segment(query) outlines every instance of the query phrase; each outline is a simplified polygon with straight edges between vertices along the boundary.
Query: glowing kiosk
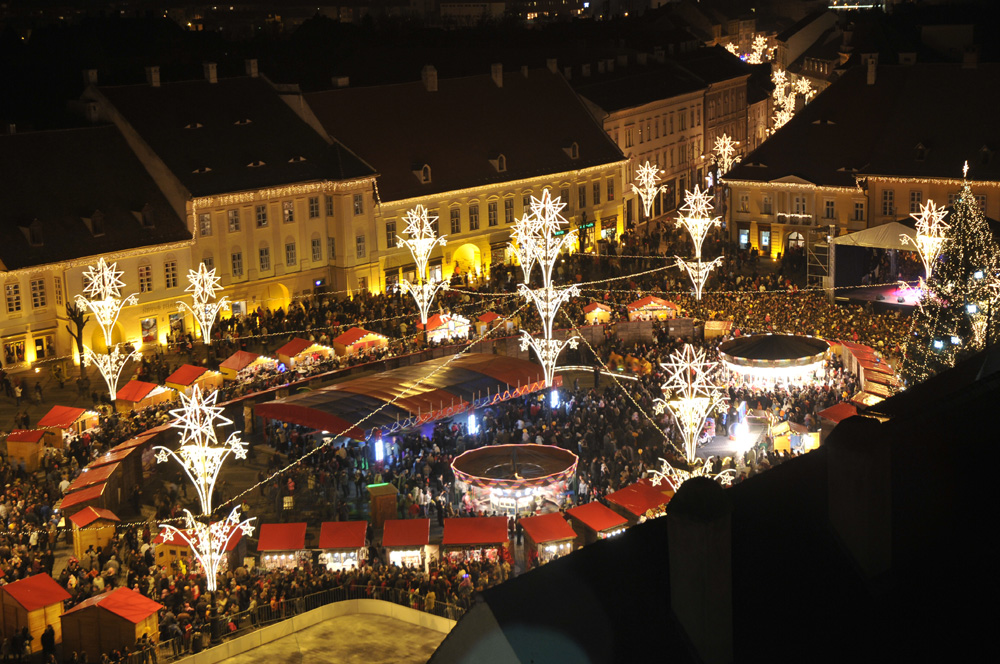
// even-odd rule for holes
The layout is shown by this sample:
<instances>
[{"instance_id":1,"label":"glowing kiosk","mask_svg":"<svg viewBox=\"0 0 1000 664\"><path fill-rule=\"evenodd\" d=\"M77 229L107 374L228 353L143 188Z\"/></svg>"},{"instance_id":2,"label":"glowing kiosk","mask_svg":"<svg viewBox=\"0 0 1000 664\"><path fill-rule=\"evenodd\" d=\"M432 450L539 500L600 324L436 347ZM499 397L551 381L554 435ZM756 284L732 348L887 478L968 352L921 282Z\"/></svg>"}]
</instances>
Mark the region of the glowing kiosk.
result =
<instances>
[{"instance_id":1,"label":"glowing kiosk","mask_svg":"<svg viewBox=\"0 0 1000 664\"><path fill-rule=\"evenodd\" d=\"M798 383L808 380L814 372L821 371L830 345L824 340L807 336L767 334L742 337L725 342L719 348L720 359L727 369L747 382L771 385L778 383Z\"/></svg>"}]
</instances>

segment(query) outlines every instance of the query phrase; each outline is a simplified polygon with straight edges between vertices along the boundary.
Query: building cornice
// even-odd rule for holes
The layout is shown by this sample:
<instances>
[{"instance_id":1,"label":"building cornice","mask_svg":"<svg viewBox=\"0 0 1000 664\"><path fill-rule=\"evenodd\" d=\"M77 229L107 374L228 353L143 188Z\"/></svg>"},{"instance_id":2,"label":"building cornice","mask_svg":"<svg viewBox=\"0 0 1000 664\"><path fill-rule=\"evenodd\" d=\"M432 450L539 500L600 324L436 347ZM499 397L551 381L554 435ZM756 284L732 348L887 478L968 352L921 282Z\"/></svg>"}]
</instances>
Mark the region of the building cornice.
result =
<instances>
[{"instance_id":1,"label":"building cornice","mask_svg":"<svg viewBox=\"0 0 1000 664\"><path fill-rule=\"evenodd\" d=\"M65 270L89 265L99 258L103 257L107 261L143 256L185 249L194 246L196 240L191 239L174 242L135 248L80 257L52 263L48 263L16 269L2 273L6 277L30 276L35 274L52 270Z\"/></svg>"},{"instance_id":2,"label":"building cornice","mask_svg":"<svg viewBox=\"0 0 1000 664\"><path fill-rule=\"evenodd\" d=\"M375 176L368 176L349 180L335 181L328 180L316 181L250 190L210 196L194 197L192 201L192 209L217 207L265 201L290 196L299 196L314 193L333 193L346 191L367 185L375 180Z\"/></svg>"},{"instance_id":3,"label":"building cornice","mask_svg":"<svg viewBox=\"0 0 1000 664\"><path fill-rule=\"evenodd\" d=\"M791 190L828 192L835 193L846 193L857 192L861 189L859 185L851 186L840 186L818 185L810 183L777 182L771 181L760 181L734 180L727 178L722 178L721 181L731 187L750 187L780 190Z\"/></svg>"}]
</instances>

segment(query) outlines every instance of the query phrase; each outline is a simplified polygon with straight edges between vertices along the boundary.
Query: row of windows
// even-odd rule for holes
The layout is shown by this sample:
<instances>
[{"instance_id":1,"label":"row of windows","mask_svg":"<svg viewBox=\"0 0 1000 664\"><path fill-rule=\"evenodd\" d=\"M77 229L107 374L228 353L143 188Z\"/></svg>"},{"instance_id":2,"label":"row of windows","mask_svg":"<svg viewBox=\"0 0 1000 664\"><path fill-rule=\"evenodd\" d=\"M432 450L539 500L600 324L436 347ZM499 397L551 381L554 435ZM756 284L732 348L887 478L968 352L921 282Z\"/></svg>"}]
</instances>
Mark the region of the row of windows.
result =
<instances>
[{"instance_id":1,"label":"row of windows","mask_svg":"<svg viewBox=\"0 0 1000 664\"><path fill-rule=\"evenodd\" d=\"M231 265L232 277L237 278L242 277L244 273L243 253L241 249L234 249L231 253ZM271 267L271 256L270 247L264 246L258 248L258 263L260 271L269 271ZM287 242L285 246L285 266L294 268L298 259L297 246L295 242ZM317 262L322 261L322 240L318 238L313 238L310 243L312 261ZM328 237L329 254L331 258L335 257L335 241L333 237ZM214 260L211 256L207 256L201 261L210 269L214 267Z\"/></svg>"},{"instance_id":2,"label":"row of windows","mask_svg":"<svg viewBox=\"0 0 1000 664\"><path fill-rule=\"evenodd\" d=\"M880 212L884 216L896 216L895 193L893 189L882 189ZM919 214L921 206L924 204L923 192L920 190L909 190L908 204L909 214ZM986 195L975 195L975 197L980 206L985 212L986 208ZM954 204L959 194L956 192L948 195L948 205L950 206Z\"/></svg>"},{"instance_id":3,"label":"row of windows","mask_svg":"<svg viewBox=\"0 0 1000 664\"><path fill-rule=\"evenodd\" d=\"M45 278L37 278L29 281L29 289L32 308L37 309L46 307L48 303ZM22 311L22 301L21 286L18 281L5 284L6 309L8 313L17 313ZM62 281L60 277L53 277L53 291L55 305L59 306L63 305L63 292Z\"/></svg>"},{"instance_id":4,"label":"row of windows","mask_svg":"<svg viewBox=\"0 0 1000 664\"><path fill-rule=\"evenodd\" d=\"M794 196L790 198L791 208L791 214L799 216L809 216L807 196ZM836 200L826 198L823 202L823 219L836 220ZM852 221L865 221L865 201L853 201ZM750 193L740 193L738 212L745 213L750 213ZM761 215L774 215L771 196L765 195L761 201Z\"/></svg>"},{"instance_id":5,"label":"row of windows","mask_svg":"<svg viewBox=\"0 0 1000 664\"><path fill-rule=\"evenodd\" d=\"M200 237L207 237L213 235L213 216L211 212L198 213L198 231ZM253 218L256 228L265 228L269 225L268 204L260 204L253 207ZM242 230L241 209L236 208L225 211L229 232L238 232ZM281 201L281 213L283 223L292 223L296 221L295 206L294 201ZM319 196L308 197L307 204L308 219L316 219L320 217L321 202ZM352 208L354 216L365 214L364 194L358 193L353 195ZM334 216L334 198L330 196L324 196L325 216L330 217Z\"/></svg>"},{"instance_id":6,"label":"row of windows","mask_svg":"<svg viewBox=\"0 0 1000 664\"><path fill-rule=\"evenodd\" d=\"M675 114L677 118L676 127L678 131L685 131L689 125L693 128L702 125L702 107L694 106L689 109L682 109L678 111L639 121L635 126L625 126L625 139L624 148L629 148L636 144L636 139L639 144L660 138L662 128L662 136L668 136L675 133ZM617 128L614 135L615 144L619 143L619 136Z\"/></svg>"},{"instance_id":7,"label":"row of windows","mask_svg":"<svg viewBox=\"0 0 1000 664\"><path fill-rule=\"evenodd\" d=\"M658 153L648 153L643 155L641 160L647 160L663 169L672 168L679 166L687 168L702 154L702 137L696 137L686 143L670 147Z\"/></svg>"}]
</instances>

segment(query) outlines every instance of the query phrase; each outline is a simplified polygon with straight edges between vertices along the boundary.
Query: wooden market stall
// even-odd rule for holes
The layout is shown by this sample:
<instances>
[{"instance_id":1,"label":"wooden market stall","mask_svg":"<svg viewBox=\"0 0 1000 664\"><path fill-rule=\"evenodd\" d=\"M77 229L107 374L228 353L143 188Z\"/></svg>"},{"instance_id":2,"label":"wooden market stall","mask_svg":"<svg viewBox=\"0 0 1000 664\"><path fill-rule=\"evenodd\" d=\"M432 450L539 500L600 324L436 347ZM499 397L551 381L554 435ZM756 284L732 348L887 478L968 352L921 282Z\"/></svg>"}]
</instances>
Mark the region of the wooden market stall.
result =
<instances>
[{"instance_id":1,"label":"wooden market stall","mask_svg":"<svg viewBox=\"0 0 1000 664\"><path fill-rule=\"evenodd\" d=\"M257 549L260 555L259 564L265 569L288 568L293 569L303 564L311 561L311 552L305 549L305 542L307 523L294 523L261 524Z\"/></svg>"},{"instance_id":2,"label":"wooden market stall","mask_svg":"<svg viewBox=\"0 0 1000 664\"><path fill-rule=\"evenodd\" d=\"M133 446L120 449L113 449L94 459L87 468L94 470L107 466L117 464L116 475L117 484L123 487L123 493L131 492L131 487L141 484L143 478L142 465L142 451L139 446Z\"/></svg>"},{"instance_id":3,"label":"wooden market stall","mask_svg":"<svg viewBox=\"0 0 1000 664\"><path fill-rule=\"evenodd\" d=\"M585 324L589 325L604 324L610 323L611 317L611 307L602 303L592 302L583 308Z\"/></svg>"},{"instance_id":4,"label":"wooden market stall","mask_svg":"<svg viewBox=\"0 0 1000 664\"><path fill-rule=\"evenodd\" d=\"M162 605L128 588L122 587L85 600L62 614L62 627L63 647L66 652L86 652L89 660L93 662L99 662L102 654L131 647L145 634L155 643L159 641L159 621L158 612Z\"/></svg>"},{"instance_id":5,"label":"wooden market stall","mask_svg":"<svg viewBox=\"0 0 1000 664\"><path fill-rule=\"evenodd\" d=\"M277 360L289 369L293 369L298 365L308 365L330 357L334 352L333 348L311 341L296 337L278 349L275 353Z\"/></svg>"},{"instance_id":6,"label":"wooden market stall","mask_svg":"<svg viewBox=\"0 0 1000 664\"><path fill-rule=\"evenodd\" d=\"M69 512L73 512L87 505L92 505L96 507L108 508L106 502L108 497L106 491L107 487L107 483L102 483L71 492L66 494L60 502L59 507L64 513Z\"/></svg>"},{"instance_id":7,"label":"wooden market stall","mask_svg":"<svg viewBox=\"0 0 1000 664\"><path fill-rule=\"evenodd\" d=\"M555 558L565 556L573 551L576 533L572 527L566 520L561 512L554 512L538 516L523 518L520 523L524 530L526 541L526 561L529 569L536 564L543 564Z\"/></svg>"},{"instance_id":8,"label":"wooden market stall","mask_svg":"<svg viewBox=\"0 0 1000 664\"><path fill-rule=\"evenodd\" d=\"M733 325L733 321L727 320L709 320L704 322L704 339L707 341L724 336L729 334Z\"/></svg>"},{"instance_id":9,"label":"wooden market stall","mask_svg":"<svg viewBox=\"0 0 1000 664\"><path fill-rule=\"evenodd\" d=\"M494 328L500 326L504 327L503 332L509 333L513 333L513 321L505 319L497 313L491 311L483 314L478 317L475 323L475 331L478 336L482 336Z\"/></svg>"},{"instance_id":10,"label":"wooden market stall","mask_svg":"<svg viewBox=\"0 0 1000 664\"><path fill-rule=\"evenodd\" d=\"M394 519L385 521L382 539L382 544L388 555L390 563L401 567L408 566L422 569L426 568L432 553L429 543L430 519Z\"/></svg>"},{"instance_id":11,"label":"wooden market stall","mask_svg":"<svg viewBox=\"0 0 1000 664\"><path fill-rule=\"evenodd\" d=\"M190 395L193 388L197 385L203 393L210 392L221 387L223 382L222 374L197 365L184 364L166 378L165 385L186 395Z\"/></svg>"},{"instance_id":12,"label":"wooden market stall","mask_svg":"<svg viewBox=\"0 0 1000 664\"><path fill-rule=\"evenodd\" d=\"M110 510L88 506L70 516L73 530L73 548L75 557L79 560L83 560L86 552L92 545L95 551L108 545L114 538L117 524L121 519Z\"/></svg>"},{"instance_id":13,"label":"wooden market stall","mask_svg":"<svg viewBox=\"0 0 1000 664\"><path fill-rule=\"evenodd\" d=\"M117 462L104 465L86 467L80 474L69 486L68 492L77 492L95 486L100 485L105 487L103 491L104 504L100 506L116 511L127 497L122 475L119 471L120 466Z\"/></svg>"},{"instance_id":14,"label":"wooden market stall","mask_svg":"<svg viewBox=\"0 0 1000 664\"><path fill-rule=\"evenodd\" d=\"M478 561L484 558L490 562L502 561L510 555L507 550L509 546L508 521L507 517L445 518L441 548L442 556L453 562L468 560Z\"/></svg>"},{"instance_id":15,"label":"wooden market stall","mask_svg":"<svg viewBox=\"0 0 1000 664\"><path fill-rule=\"evenodd\" d=\"M370 498L369 506L371 522L374 528L380 528L387 520L395 518L398 514L397 496L398 492L394 484L383 483L381 484L372 484L367 486Z\"/></svg>"},{"instance_id":16,"label":"wooden market stall","mask_svg":"<svg viewBox=\"0 0 1000 664\"><path fill-rule=\"evenodd\" d=\"M820 443L822 444L831 431L842 421L850 417L857 415L858 411L856 406L847 402L841 402L818 413L819 422L821 427L820 436Z\"/></svg>"},{"instance_id":17,"label":"wooden market stall","mask_svg":"<svg viewBox=\"0 0 1000 664\"><path fill-rule=\"evenodd\" d=\"M49 624L54 627L56 644L62 642L62 630L60 618L64 609L64 601L71 597L68 592L46 573L40 573L8 584L0 588L0 604L3 610L0 616L3 638L11 638L25 627L34 638L31 642L31 653L42 651L41 636Z\"/></svg>"},{"instance_id":18,"label":"wooden market stall","mask_svg":"<svg viewBox=\"0 0 1000 664\"><path fill-rule=\"evenodd\" d=\"M143 409L158 404L176 399L176 392L168 387L139 380L130 380L117 391L115 406L119 412L126 412Z\"/></svg>"},{"instance_id":19,"label":"wooden market stall","mask_svg":"<svg viewBox=\"0 0 1000 664\"><path fill-rule=\"evenodd\" d=\"M318 548L320 552L318 560L320 567L332 571L356 569L364 564L367 556L366 536L368 523L364 521L341 521L337 522L322 522L318 542Z\"/></svg>"},{"instance_id":20,"label":"wooden market stall","mask_svg":"<svg viewBox=\"0 0 1000 664\"><path fill-rule=\"evenodd\" d=\"M627 519L599 502L595 501L568 509L566 514L571 518L570 522L577 536L577 547L621 534L629 523Z\"/></svg>"},{"instance_id":21,"label":"wooden market stall","mask_svg":"<svg viewBox=\"0 0 1000 664\"><path fill-rule=\"evenodd\" d=\"M453 339L467 339L470 331L470 324L468 319L459 315L451 314L436 314L428 318L426 326L419 322L416 323L416 329L426 331L426 339L428 343L441 343Z\"/></svg>"},{"instance_id":22,"label":"wooden market stall","mask_svg":"<svg viewBox=\"0 0 1000 664\"><path fill-rule=\"evenodd\" d=\"M641 480L605 496L610 505L611 509L627 519L629 526L635 525L643 517L660 516L663 512L663 507L669 502L673 495L672 489L666 484L656 487L647 481Z\"/></svg>"},{"instance_id":23,"label":"wooden market stall","mask_svg":"<svg viewBox=\"0 0 1000 664\"><path fill-rule=\"evenodd\" d=\"M335 351L338 356L348 356L356 354L368 349L383 348L388 346L388 339L383 335L365 330L361 328L355 327L350 329L338 336L333 341L333 346Z\"/></svg>"},{"instance_id":24,"label":"wooden market stall","mask_svg":"<svg viewBox=\"0 0 1000 664\"><path fill-rule=\"evenodd\" d=\"M242 350L238 350L232 355L220 364L220 372L222 373L224 380L235 380L241 376L245 376L261 369L274 369L277 365L277 360L255 353Z\"/></svg>"},{"instance_id":25,"label":"wooden market stall","mask_svg":"<svg viewBox=\"0 0 1000 664\"><path fill-rule=\"evenodd\" d=\"M74 435L82 435L84 431L97 426L99 422L99 416L97 412L80 408L55 405L38 422L36 428L49 430L59 435L53 438L52 445L62 448L64 438Z\"/></svg>"},{"instance_id":26,"label":"wooden market stall","mask_svg":"<svg viewBox=\"0 0 1000 664\"><path fill-rule=\"evenodd\" d=\"M820 445L820 432L810 432L806 426L789 421L784 421L772 426L773 446L775 451L783 450L787 453L792 451L805 452L817 449Z\"/></svg>"},{"instance_id":27,"label":"wooden market stall","mask_svg":"<svg viewBox=\"0 0 1000 664\"><path fill-rule=\"evenodd\" d=\"M61 437L50 430L36 429L32 430L13 430L6 439L8 459L12 466L23 465L25 472L34 473L39 467L46 446L54 446L55 441L59 439L61 448Z\"/></svg>"},{"instance_id":28,"label":"wooden market stall","mask_svg":"<svg viewBox=\"0 0 1000 664\"><path fill-rule=\"evenodd\" d=\"M678 315L679 308L676 304L654 296L647 296L633 302L627 306L629 321L642 320L665 320L674 318Z\"/></svg>"}]
</instances>

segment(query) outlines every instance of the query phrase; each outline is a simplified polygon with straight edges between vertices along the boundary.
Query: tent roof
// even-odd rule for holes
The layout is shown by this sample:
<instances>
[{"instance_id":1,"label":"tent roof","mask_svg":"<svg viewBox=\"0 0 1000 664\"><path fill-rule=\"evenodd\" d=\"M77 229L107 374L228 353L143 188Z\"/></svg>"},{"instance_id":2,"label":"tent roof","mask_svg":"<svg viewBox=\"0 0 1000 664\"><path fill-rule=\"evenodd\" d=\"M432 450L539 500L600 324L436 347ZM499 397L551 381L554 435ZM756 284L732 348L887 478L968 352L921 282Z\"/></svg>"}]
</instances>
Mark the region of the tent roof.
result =
<instances>
[{"instance_id":1,"label":"tent roof","mask_svg":"<svg viewBox=\"0 0 1000 664\"><path fill-rule=\"evenodd\" d=\"M180 367L167 377L165 382L186 386L192 385L195 381L208 371L208 368L187 364Z\"/></svg>"},{"instance_id":2,"label":"tent roof","mask_svg":"<svg viewBox=\"0 0 1000 664\"><path fill-rule=\"evenodd\" d=\"M494 320L501 318L501 316L495 312L489 311L479 316L478 319L479 322L488 323Z\"/></svg>"},{"instance_id":3,"label":"tent roof","mask_svg":"<svg viewBox=\"0 0 1000 664\"><path fill-rule=\"evenodd\" d=\"M645 482L636 482L606 496L607 500L622 507L635 516L643 516L647 510L652 509L669 502L670 497L656 488Z\"/></svg>"},{"instance_id":4,"label":"tent roof","mask_svg":"<svg viewBox=\"0 0 1000 664\"><path fill-rule=\"evenodd\" d=\"M628 524L626 519L601 503L595 501L569 509L566 513L596 532L600 532L618 527L622 527Z\"/></svg>"},{"instance_id":5,"label":"tent roof","mask_svg":"<svg viewBox=\"0 0 1000 664\"><path fill-rule=\"evenodd\" d=\"M238 350L224 361L220 364L220 368L231 369L238 372L251 364L261 356L257 353L253 353L248 351Z\"/></svg>"},{"instance_id":6,"label":"tent roof","mask_svg":"<svg viewBox=\"0 0 1000 664\"><path fill-rule=\"evenodd\" d=\"M88 607L97 606L128 620L133 623L137 624L164 607L160 604L128 588L121 587L107 593L90 598L68 610L61 615L65 616Z\"/></svg>"},{"instance_id":7,"label":"tent roof","mask_svg":"<svg viewBox=\"0 0 1000 664\"><path fill-rule=\"evenodd\" d=\"M111 510L91 506L87 506L70 517L71 521L80 528L84 528L101 519L112 521L121 521Z\"/></svg>"},{"instance_id":8,"label":"tent roof","mask_svg":"<svg viewBox=\"0 0 1000 664\"><path fill-rule=\"evenodd\" d=\"M87 411L82 408L71 407L56 405L40 419L37 425L38 428L44 428L48 427L66 429L70 427Z\"/></svg>"},{"instance_id":9,"label":"tent roof","mask_svg":"<svg viewBox=\"0 0 1000 664\"><path fill-rule=\"evenodd\" d=\"M538 516L523 518L520 522L525 531L536 544L548 542L572 539L576 538L576 533L560 512L554 512Z\"/></svg>"},{"instance_id":10,"label":"tent roof","mask_svg":"<svg viewBox=\"0 0 1000 664\"><path fill-rule=\"evenodd\" d=\"M444 526L442 546L465 546L503 543L509 540L507 517L499 516L495 517L444 518Z\"/></svg>"},{"instance_id":11,"label":"tent roof","mask_svg":"<svg viewBox=\"0 0 1000 664\"><path fill-rule=\"evenodd\" d=\"M278 349L275 354L279 356L293 357L299 354L315 344L315 342L296 337L291 340Z\"/></svg>"},{"instance_id":12,"label":"tent roof","mask_svg":"<svg viewBox=\"0 0 1000 664\"><path fill-rule=\"evenodd\" d=\"M105 483L100 484L81 489L68 494L62 499L60 508L64 511L70 507L95 499L100 498L108 485Z\"/></svg>"},{"instance_id":13,"label":"tent roof","mask_svg":"<svg viewBox=\"0 0 1000 664\"><path fill-rule=\"evenodd\" d=\"M41 573L30 577L13 582L3 586L4 590L28 612L48 606L59 603L71 597L68 592L46 573Z\"/></svg>"},{"instance_id":14,"label":"tent roof","mask_svg":"<svg viewBox=\"0 0 1000 664\"><path fill-rule=\"evenodd\" d=\"M429 537L430 519L396 519L385 521L382 539L382 545L387 548L394 547L407 547L424 546L429 543Z\"/></svg>"},{"instance_id":15,"label":"tent roof","mask_svg":"<svg viewBox=\"0 0 1000 664\"><path fill-rule=\"evenodd\" d=\"M31 430L13 430L7 437L7 442L31 442L36 443L40 441L46 433L46 431L39 429L35 429Z\"/></svg>"},{"instance_id":16,"label":"tent roof","mask_svg":"<svg viewBox=\"0 0 1000 664\"><path fill-rule=\"evenodd\" d=\"M599 309L606 311L610 311L611 310L609 306L602 303L597 302L593 302L585 306L583 310L585 313L589 313L594 310Z\"/></svg>"},{"instance_id":17,"label":"tent roof","mask_svg":"<svg viewBox=\"0 0 1000 664\"><path fill-rule=\"evenodd\" d=\"M291 551L304 549L307 523L265 524L261 525L257 550L261 552L274 551Z\"/></svg>"},{"instance_id":18,"label":"tent roof","mask_svg":"<svg viewBox=\"0 0 1000 664\"><path fill-rule=\"evenodd\" d=\"M676 304L655 296L647 296L631 303L626 307L630 310L634 310L646 307L663 308L668 308L676 310L679 308Z\"/></svg>"},{"instance_id":19,"label":"tent roof","mask_svg":"<svg viewBox=\"0 0 1000 664\"><path fill-rule=\"evenodd\" d=\"M342 521L340 522L323 522L321 526L318 544L318 549L358 549L365 546L367 521Z\"/></svg>"},{"instance_id":20,"label":"tent roof","mask_svg":"<svg viewBox=\"0 0 1000 664\"><path fill-rule=\"evenodd\" d=\"M354 327L343 333L334 339L334 343L346 346L349 346L370 335L374 335L378 337L382 337L382 335L369 331L359 327Z\"/></svg>"},{"instance_id":21,"label":"tent roof","mask_svg":"<svg viewBox=\"0 0 1000 664\"><path fill-rule=\"evenodd\" d=\"M89 467L84 469L81 473L69 486L69 491L75 491L90 486L106 482L117 469L119 464L114 463L95 467Z\"/></svg>"},{"instance_id":22,"label":"tent roof","mask_svg":"<svg viewBox=\"0 0 1000 664\"><path fill-rule=\"evenodd\" d=\"M129 380L117 393L116 399L136 403L147 397L151 392L159 386L156 384L138 380Z\"/></svg>"},{"instance_id":23,"label":"tent roof","mask_svg":"<svg viewBox=\"0 0 1000 664\"><path fill-rule=\"evenodd\" d=\"M914 252L916 245L911 243L904 243L900 236L904 235L910 238L911 242L916 240L916 230L896 221L840 236L834 239L831 243L838 245L907 250Z\"/></svg>"}]
</instances>

